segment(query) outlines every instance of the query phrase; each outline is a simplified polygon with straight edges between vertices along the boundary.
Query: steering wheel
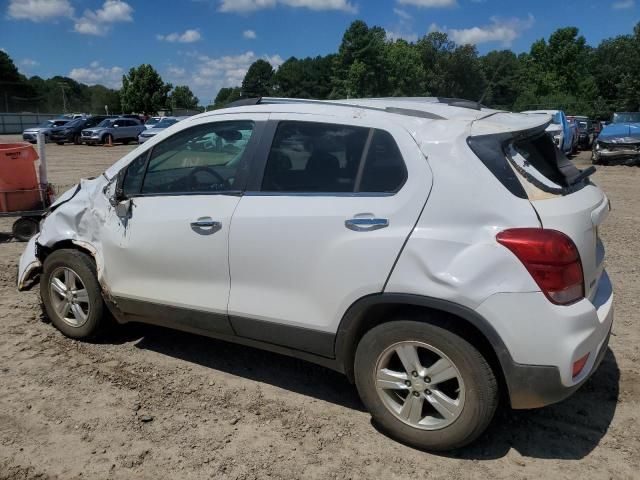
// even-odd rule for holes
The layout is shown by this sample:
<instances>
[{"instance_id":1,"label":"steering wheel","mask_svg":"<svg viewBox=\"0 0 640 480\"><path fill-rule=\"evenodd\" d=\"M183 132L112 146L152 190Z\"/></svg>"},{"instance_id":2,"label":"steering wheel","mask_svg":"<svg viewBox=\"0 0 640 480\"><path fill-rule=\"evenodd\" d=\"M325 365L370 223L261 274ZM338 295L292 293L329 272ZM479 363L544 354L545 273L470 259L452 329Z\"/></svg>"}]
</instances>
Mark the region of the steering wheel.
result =
<instances>
[{"instance_id":1,"label":"steering wheel","mask_svg":"<svg viewBox=\"0 0 640 480\"><path fill-rule=\"evenodd\" d=\"M216 184L219 184L228 187L229 186L228 181L217 172L210 167L206 166L199 166L194 168L189 172L188 176L188 180L192 190L198 190L198 186L202 184L196 179L196 175L201 172L204 172L212 176L217 180ZM214 183L208 184L213 185Z\"/></svg>"}]
</instances>

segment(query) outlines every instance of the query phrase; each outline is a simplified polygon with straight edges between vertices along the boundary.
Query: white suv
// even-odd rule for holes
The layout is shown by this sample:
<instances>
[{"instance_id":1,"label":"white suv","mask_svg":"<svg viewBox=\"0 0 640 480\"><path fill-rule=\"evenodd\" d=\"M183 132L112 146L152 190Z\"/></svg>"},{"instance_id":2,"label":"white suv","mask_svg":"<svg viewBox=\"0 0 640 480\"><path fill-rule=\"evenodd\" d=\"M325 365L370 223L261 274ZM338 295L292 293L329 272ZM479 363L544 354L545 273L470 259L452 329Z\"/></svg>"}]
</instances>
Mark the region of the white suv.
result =
<instances>
[{"instance_id":1,"label":"white suv","mask_svg":"<svg viewBox=\"0 0 640 480\"><path fill-rule=\"evenodd\" d=\"M612 322L612 287L603 266L604 250L596 230L610 210L608 198L588 178L593 168L581 172L568 161L545 132L551 117L500 112L455 99L397 98L329 102L280 99L255 100L183 120L128 154L96 179L84 180L55 203L20 260L18 285L21 290L39 281L42 299L52 323L67 336L80 339L96 337L110 321L153 323L293 355L345 373L356 385L362 399L379 426L403 442L425 449L450 449L467 444L483 432L494 414L500 391L514 408L533 408L556 402L570 395L596 370L606 350Z\"/></svg>"}]
</instances>

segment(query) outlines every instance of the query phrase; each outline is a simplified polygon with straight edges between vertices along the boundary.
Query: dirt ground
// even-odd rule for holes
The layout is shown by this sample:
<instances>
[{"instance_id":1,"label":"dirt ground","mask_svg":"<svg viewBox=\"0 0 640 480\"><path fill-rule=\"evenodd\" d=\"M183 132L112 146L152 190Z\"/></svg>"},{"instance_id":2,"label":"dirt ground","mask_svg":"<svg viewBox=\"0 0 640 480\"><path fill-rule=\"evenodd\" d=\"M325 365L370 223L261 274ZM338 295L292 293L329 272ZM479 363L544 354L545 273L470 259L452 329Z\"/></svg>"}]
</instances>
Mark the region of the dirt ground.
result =
<instances>
[{"instance_id":1,"label":"dirt ground","mask_svg":"<svg viewBox=\"0 0 640 480\"><path fill-rule=\"evenodd\" d=\"M0 219L0 282L0 479L151 479L254 478L379 479L412 478L473 479L575 479L640 479L640 255L640 167L600 167L595 179L611 197L613 210L601 233L607 249L608 271L614 283L616 316L609 350L601 367L585 386L564 402L535 411L512 411L502 407L486 434L470 447L452 454L434 455L403 446L377 431L359 400L355 388L341 375L305 362L244 347L154 327L127 325L99 344L81 343L65 338L41 317L37 292L17 293L15 283L17 263L24 246L10 237L10 220ZM50 180L63 191L83 176L95 176L133 147L103 147L47 145ZM585 152L574 159L583 168L589 163ZM5 135L0 142L19 139Z\"/></svg>"}]
</instances>

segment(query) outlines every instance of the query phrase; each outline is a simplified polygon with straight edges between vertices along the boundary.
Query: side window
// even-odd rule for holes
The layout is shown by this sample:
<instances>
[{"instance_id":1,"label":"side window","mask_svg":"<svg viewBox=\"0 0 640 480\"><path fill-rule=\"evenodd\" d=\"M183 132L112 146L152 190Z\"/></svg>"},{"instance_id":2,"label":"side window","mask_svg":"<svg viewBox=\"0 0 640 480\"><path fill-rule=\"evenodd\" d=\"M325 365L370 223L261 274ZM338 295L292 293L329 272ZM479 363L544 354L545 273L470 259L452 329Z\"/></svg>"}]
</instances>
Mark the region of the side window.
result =
<instances>
[{"instance_id":1,"label":"side window","mask_svg":"<svg viewBox=\"0 0 640 480\"><path fill-rule=\"evenodd\" d=\"M146 161L149 152L145 152L132 161L125 170L122 186L125 196L129 197L140 193L144 176Z\"/></svg>"},{"instance_id":2,"label":"side window","mask_svg":"<svg viewBox=\"0 0 640 480\"><path fill-rule=\"evenodd\" d=\"M351 192L374 193L391 193L397 191L405 182L407 175L406 167L398 147L391 134L382 130L341 125L307 122L290 122L286 121L279 124L268 156L262 183L262 191L271 192L313 192L332 193Z\"/></svg>"},{"instance_id":3,"label":"side window","mask_svg":"<svg viewBox=\"0 0 640 480\"><path fill-rule=\"evenodd\" d=\"M261 190L275 192L353 192L359 165L369 132L367 128L330 124L306 122L284 121L279 124L269 153Z\"/></svg>"},{"instance_id":4,"label":"side window","mask_svg":"<svg viewBox=\"0 0 640 480\"><path fill-rule=\"evenodd\" d=\"M405 164L396 142L388 132L381 130L375 130L374 134L370 143L365 161L363 172L358 191L361 192L374 192L389 193L397 191L401 188L407 177L407 172Z\"/></svg>"},{"instance_id":5,"label":"side window","mask_svg":"<svg viewBox=\"0 0 640 480\"><path fill-rule=\"evenodd\" d=\"M234 121L210 123L190 128L177 133L155 146L152 150L142 187L141 194L169 193L207 193L234 190L234 185L245 150L253 132L253 123L249 121Z\"/></svg>"}]
</instances>

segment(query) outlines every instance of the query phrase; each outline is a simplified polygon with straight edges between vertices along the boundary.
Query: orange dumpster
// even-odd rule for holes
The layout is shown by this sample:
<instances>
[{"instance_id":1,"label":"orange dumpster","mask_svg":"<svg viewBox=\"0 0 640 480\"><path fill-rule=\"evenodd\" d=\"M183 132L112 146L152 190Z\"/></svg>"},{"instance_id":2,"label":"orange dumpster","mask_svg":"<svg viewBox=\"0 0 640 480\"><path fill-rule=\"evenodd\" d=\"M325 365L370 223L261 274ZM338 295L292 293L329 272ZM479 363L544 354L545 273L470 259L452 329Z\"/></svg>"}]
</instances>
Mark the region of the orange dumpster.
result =
<instances>
[{"instance_id":1,"label":"orange dumpster","mask_svg":"<svg viewBox=\"0 0 640 480\"><path fill-rule=\"evenodd\" d=\"M39 187L40 189L35 162L39 159L36 151L29 143L12 143L8 144L0 144L0 213L25 211L41 209L43 207Z\"/></svg>"}]
</instances>

